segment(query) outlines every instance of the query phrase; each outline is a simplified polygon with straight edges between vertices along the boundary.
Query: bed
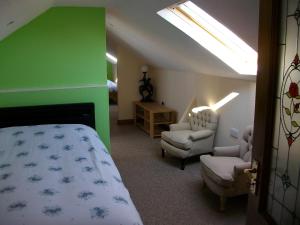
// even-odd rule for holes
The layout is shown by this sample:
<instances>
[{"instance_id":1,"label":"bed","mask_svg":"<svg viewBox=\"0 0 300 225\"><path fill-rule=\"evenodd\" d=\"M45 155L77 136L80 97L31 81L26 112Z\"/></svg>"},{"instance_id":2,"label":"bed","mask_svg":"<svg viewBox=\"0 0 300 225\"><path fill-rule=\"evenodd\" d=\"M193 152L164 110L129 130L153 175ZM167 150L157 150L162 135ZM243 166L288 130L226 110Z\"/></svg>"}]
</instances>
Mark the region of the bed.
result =
<instances>
[{"instance_id":1,"label":"bed","mask_svg":"<svg viewBox=\"0 0 300 225\"><path fill-rule=\"evenodd\" d=\"M128 225L142 225L141 219L134 205L118 171L110 155L94 129L93 104L73 104L68 105L28 107L0 109L0 200L0 225L7 225L65 225L92 225L96 224L115 225L119 224ZM76 116L81 123L76 124ZM53 110L62 114L53 114ZM24 116L29 120L21 120ZM51 124L47 124L49 120L54 122ZM34 122L34 117L39 123ZM68 114L73 116L66 118Z\"/></svg>"},{"instance_id":2,"label":"bed","mask_svg":"<svg viewBox=\"0 0 300 225\"><path fill-rule=\"evenodd\" d=\"M117 83L114 82L110 80L107 80L107 84L109 91L109 98L111 102L117 104L118 100L118 90Z\"/></svg>"}]
</instances>

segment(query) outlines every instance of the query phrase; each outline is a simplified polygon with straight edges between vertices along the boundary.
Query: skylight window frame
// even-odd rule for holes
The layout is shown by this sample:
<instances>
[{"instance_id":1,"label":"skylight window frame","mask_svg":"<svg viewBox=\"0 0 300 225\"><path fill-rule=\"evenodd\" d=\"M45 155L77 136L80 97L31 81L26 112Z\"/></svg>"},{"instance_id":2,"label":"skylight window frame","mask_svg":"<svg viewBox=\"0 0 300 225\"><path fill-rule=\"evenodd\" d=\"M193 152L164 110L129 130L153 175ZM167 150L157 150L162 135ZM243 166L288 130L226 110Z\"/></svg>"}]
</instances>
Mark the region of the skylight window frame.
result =
<instances>
[{"instance_id":1,"label":"skylight window frame","mask_svg":"<svg viewBox=\"0 0 300 225\"><path fill-rule=\"evenodd\" d=\"M118 60L115 56L108 52L106 52L106 56L107 60L114 64L117 64Z\"/></svg>"},{"instance_id":2,"label":"skylight window frame","mask_svg":"<svg viewBox=\"0 0 300 225\"><path fill-rule=\"evenodd\" d=\"M212 106L202 106L193 108L192 111L193 113L197 113L202 111L205 110L210 109L214 111L218 111L217 110L225 105L231 101L239 95L239 93L237 92L232 92L226 96L222 99L216 103L211 105Z\"/></svg>"},{"instance_id":3,"label":"skylight window frame","mask_svg":"<svg viewBox=\"0 0 300 225\"><path fill-rule=\"evenodd\" d=\"M257 52L235 34L191 1L184 1L158 11L157 14L159 15L176 27L192 38L202 46L220 59L238 73L245 75L256 75L257 71Z\"/></svg>"}]
</instances>

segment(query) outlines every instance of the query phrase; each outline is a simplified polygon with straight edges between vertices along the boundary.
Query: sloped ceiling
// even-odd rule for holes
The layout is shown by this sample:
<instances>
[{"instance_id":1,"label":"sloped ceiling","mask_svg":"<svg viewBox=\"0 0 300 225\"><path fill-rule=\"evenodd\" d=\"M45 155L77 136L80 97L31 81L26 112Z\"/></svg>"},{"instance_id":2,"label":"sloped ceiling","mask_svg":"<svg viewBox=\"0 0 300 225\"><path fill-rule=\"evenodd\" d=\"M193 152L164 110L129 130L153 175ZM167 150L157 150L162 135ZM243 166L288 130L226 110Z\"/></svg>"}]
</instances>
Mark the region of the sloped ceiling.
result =
<instances>
[{"instance_id":1,"label":"sloped ceiling","mask_svg":"<svg viewBox=\"0 0 300 225\"><path fill-rule=\"evenodd\" d=\"M54 1L55 0L0 0L0 40L7 36L33 19L48 9L53 5Z\"/></svg>"},{"instance_id":2,"label":"sloped ceiling","mask_svg":"<svg viewBox=\"0 0 300 225\"><path fill-rule=\"evenodd\" d=\"M182 32L157 15L156 12L178 1L174 0L67 0L0 0L0 40L52 6L99 6L107 8L107 29L109 34L121 40L130 46L142 56L149 61L149 64L160 68L171 69L210 75L233 77L241 79L251 79L251 77L239 75L226 65ZM192 0L199 6L238 35L252 47L257 50L258 32L258 8L259 0Z\"/></svg>"}]
</instances>

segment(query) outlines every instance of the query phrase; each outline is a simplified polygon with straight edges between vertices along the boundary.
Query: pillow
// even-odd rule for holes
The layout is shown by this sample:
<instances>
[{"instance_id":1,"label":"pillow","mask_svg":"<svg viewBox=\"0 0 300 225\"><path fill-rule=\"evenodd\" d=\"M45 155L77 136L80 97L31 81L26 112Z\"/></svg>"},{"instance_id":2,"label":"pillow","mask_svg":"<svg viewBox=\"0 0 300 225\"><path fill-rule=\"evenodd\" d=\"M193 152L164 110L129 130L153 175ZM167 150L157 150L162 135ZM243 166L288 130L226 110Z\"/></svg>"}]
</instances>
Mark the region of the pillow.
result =
<instances>
[{"instance_id":1,"label":"pillow","mask_svg":"<svg viewBox=\"0 0 300 225\"><path fill-rule=\"evenodd\" d=\"M207 138L208 137L212 135L213 135L214 132L212 130L206 129L204 130L202 130L196 131L190 134L190 138L194 141L201 139Z\"/></svg>"}]
</instances>

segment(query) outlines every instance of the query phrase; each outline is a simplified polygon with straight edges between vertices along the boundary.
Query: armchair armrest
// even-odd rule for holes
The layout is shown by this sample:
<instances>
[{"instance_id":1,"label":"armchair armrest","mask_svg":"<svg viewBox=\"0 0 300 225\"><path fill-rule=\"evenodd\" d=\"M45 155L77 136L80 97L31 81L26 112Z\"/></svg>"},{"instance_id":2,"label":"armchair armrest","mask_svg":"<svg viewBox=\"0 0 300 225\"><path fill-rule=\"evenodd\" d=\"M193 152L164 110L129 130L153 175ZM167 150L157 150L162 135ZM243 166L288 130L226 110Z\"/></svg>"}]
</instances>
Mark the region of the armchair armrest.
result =
<instances>
[{"instance_id":1,"label":"armchair armrest","mask_svg":"<svg viewBox=\"0 0 300 225\"><path fill-rule=\"evenodd\" d=\"M235 157L239 157L240 155L240 145L236 145L234 146L219 147L215 147L214 150L214 155L216 156L220 156Z\"/></svg>"},{"instance_id":2,"label":"armchair armrest","mask_svg":"<svg viewBox=\"0 0 300 225\"><path fill-rule=\"evenodd\" d=\"M242 163L234 166L234 172L235 176L244 174L244 170L246 169L250 169L251 167L251 162L244 162L246 163Z\"/></svg>"},{"instance_id":3,"label":"armchair armrest","mask_svg":"<svg viewBox=\"0 0 300 225\"><path fill-rule=\"evenodd\" d=\"M170 131L183 130L190 130L191 128L189 123L178 123L174 124L171 124L170 127Z\"/></svg>"},{"instance_id":4,"label":"armchair armrest","mask_svg":"<svg viewBox=\"0 0 300 225\"><path fill-rule=\"evenodd\" d=\"M190 133L190 138L194 141L204 139L209 137L215 133L211 130L207 130L209 129L205 130L202 130L196 131L191 134Z\"/></svg>"}]
</instances>

